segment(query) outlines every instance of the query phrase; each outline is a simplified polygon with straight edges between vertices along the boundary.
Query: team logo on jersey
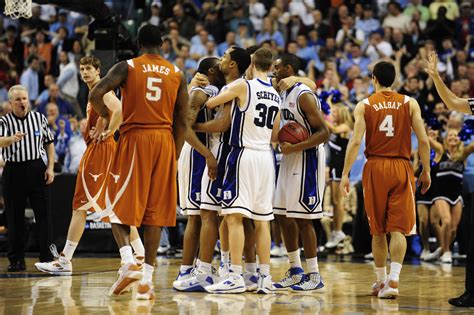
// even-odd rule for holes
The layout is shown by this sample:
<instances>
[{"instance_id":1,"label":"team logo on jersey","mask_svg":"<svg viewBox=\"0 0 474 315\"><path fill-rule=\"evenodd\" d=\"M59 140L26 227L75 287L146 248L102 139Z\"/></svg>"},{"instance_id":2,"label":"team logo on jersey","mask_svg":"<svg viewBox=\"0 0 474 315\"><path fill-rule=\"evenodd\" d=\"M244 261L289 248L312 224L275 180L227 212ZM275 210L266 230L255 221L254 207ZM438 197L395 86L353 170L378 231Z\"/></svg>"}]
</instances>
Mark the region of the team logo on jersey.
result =
<instances>
[{"instance_id":1,"label":"team logo on jersey","mask_svg":"<svg viewBox=\"0 0 474 315\"><path fill-rule=\"evenodd\" d=\"M196 192L195 195L196 202L197 201L201 201L201 193L200 192Z\"/></svg>"},{"instance_id":2,"label":"team logo on jersey","mask_svg":"<svg viewBox=\"0 0 474 315\"><path fill-rule=\"evenodd\" d=\"M223 199L225 200L230 199L232 199L232 192L230 191L224 191Z\"/></svg>"},{"instance_id":3,"label":"team logo on jersey","mask_svg":"<svg viewBox=\"0 0 474 315\"><path fill-rule=\"evenodd\" d=\"M308 201L308 205L309 205L311 206L316 204L316 197L314 196L309 196Z\"/></svg>"},{"instance_id":4,"label":"team logo on jersey","mask_svg":"<svg viewBox=\"0 0 474 315\"><path fill-rule=\"evenodd\" d=\"M117 184L120 177L120 174L117 175L110 172L109 173L114 179L115 184Z\"/></svg>"},{"instance_id":5,"label":"team logo on jersey","mask_svg":"<svg viewBox=\"0 0 474 315\"><path fill-rule=\"evenodd\" d=\"M93 178L95 183L96 181L97 183L98 178L101 176L102 176L103 173L97 174L97 175L90 173L88 174L91 175Z\"/></svg>"},{"instance_id":6,"label":"team logo on jersey","mask_svg":"<svg viewBox=\"0 0 474 315\"><path fill-rule=\"evenodd\" d=\"M218 197L222 197L222 190L223 189L219 188L218 187L216 196Z\"/></svg>"}]
</instances>

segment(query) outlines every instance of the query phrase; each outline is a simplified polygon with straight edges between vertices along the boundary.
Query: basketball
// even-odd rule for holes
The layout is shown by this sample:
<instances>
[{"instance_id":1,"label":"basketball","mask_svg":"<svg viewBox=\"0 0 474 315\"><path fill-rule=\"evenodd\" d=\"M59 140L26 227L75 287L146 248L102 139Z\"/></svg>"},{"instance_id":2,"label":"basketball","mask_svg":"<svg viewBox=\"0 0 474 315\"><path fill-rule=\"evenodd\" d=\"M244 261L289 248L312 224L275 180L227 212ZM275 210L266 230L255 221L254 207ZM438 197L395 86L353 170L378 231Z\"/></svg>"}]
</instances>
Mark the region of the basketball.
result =
<instances>
[{"instance_id":1,"label":"basketball","mask_svg":"<svg viewBox=\"0 0 474 315\"><path fill-rule=\"evenodd\" d=\"M284 125L280 130L278 134L278 138L280 142L287 142L293 144L295 144L303 141L309 138L309 134L307 130L307 129L297 122L295 120Z\"/></svg>"}]
</instances>

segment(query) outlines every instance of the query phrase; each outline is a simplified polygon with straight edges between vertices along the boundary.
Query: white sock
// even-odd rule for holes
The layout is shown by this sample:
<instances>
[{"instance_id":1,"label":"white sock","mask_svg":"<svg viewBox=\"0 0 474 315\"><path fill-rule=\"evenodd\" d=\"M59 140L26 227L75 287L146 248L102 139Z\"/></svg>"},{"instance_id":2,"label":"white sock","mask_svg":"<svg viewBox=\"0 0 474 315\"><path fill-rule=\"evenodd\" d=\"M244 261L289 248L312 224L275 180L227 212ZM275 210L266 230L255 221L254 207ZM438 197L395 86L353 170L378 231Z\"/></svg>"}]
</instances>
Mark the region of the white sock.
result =
<instances>
[{"instance_id":1,"label":"white sock","mask_svg":"<svg viewBox=\"0 0 474 315\"><path fill-rule=\"evenodd\" d=\"M257 271L257 264L255 263L246 263L245 266L245 271L249 273L256 273Z\"/></svg>"},{"instance_id":2,"label":"white sock","mask_svg":"<svg viewBox=\"0 0 474 315\"><path fill-rule=\"evenodd\" d=\"M242 273L242 269L243 269L241 265L234 265L232 264L230 268L233 273L236 273L241 275Z\"/></svg>"},{"instance_id":3,"label":"white sock","mask_svg":"<svg viewBox=\"0 0 474 315\"><path fill-rule=\"evenodd\" d=\"M184 273L185 272L189 269L193 267L192 265L181 265L180 268L180 273Z\"/></svg>"},{"instance_id":4,"label":"white sock","mask_svg":"<svg viewBox=\"0 0 474 315\"><path fill-rule=\"evenodd\" d=\"M221 261L224 265L225 264L230 262L230 251L221 251Z\"/></svg>"},{"instance_id":5,"label":"white sock","mask_svg":"<svg viewBox=\"0 0 474 315\"><path fill-rule=\"evenodd\" d=\"M143 276L141 282L142 284L150 282L152 282L152 278L154 270L154 267L145 263L143 265Z\"/></svg>"},{"instance_id":6,"label":"white sock","mask_svg":"<svg viewBox=\"0 0 474 315\"><path fill-rule=\"evenodd\" d=\"M377 282L384 282L386 279L387 273L385 265L384 267L375 267L375 271L377 279Z\"/></svg>"},{"instance_id":7,"label":"white sock","mask_svg":"<svg viewBox=\"0 0 474 315\"><path fill-rule=\"evenodd\" d=\"M292 252L288 252L288 257L290 261L291 268L295 268L297 267L301 268L302 267L301 263L300 254L299 248L298 250Z\"/></svg>"},{"instance_id":8,"label":"white sock","mask_svg":"<svg viewBox=\"0 0 474 315\"><path fill-rule=\"evenodd\" d=\"M76 249L78 244L77 242L74 242L67 240L64 247L63 251L62 251L65 257L69 260L71 260Z\"/></svg>"},{"instance_id":9,"label":"white sock","mask_svg":"<svg viewBox=\"0 0 474 315\"><path fill-rule=\"evenodd\" d=\"M211 274L212 272L212 265L211 263L207 263L202 261L201 260L198 268L200 268L198 269L206 273L207 274Z\"/></svg>"},{"instance_id":10,"label":"white sock","mask_svg":"<svg viewBox=\"0 0 474 315\"><path fill-rule=\"evenodd\" d=\"M270 275L270 265L268 264L261 264L259 265L260 273L261 275L266 276Z\"/></svg>"},{"instance_id":11,"label":"white sock","mask_svg":"<svg viewBox=\"0 0 474 315\"><path fill-rule=\"evenodd\" d=\"M131 242L131 247L132 245L133 250L136 254L138 256L144 257L145 255L145 250L142 242L140 238L138 236L138 238Z\"/></svg>"},{"instance_id":12,"label":"white sock","mask_svg":"<svg viewBox=\"0 0 474 315\"><path fill-rule=\"evenodd\" d=\"M133 263L134 263L134 259L133 257L132 250L131 246L127 246L129 245L121 247L119 251L120 251L121 259L122 264Z\"/></svg>"},{"instance_id":13,"label":"white sock","mask_svg":"<svg viewBox=\"0 0 474 315\"><path fill-rule=\"evenodd\" d=\"M312 258L308 258L306 259L307 271L309 273L314 273L319 272L318 262L318 258L316 257Z\"/></svg>"},{"instance_id":14,"label":"white sock","mask_svg":"<svg viewBox=\"0 0 474 315\"><path fill-rule=\"evenodd\" d=\"M200 259L198 258L196 258L195 261L195 267L198 268L199 268L199 267L201 263Z\"/></svg>"},{"instance_id":15,"label":"white sock","mask_svg":"<svg viewBox=\"0 0 474 315\"><path fill-rule=\"evenodd\" d=\"M399 276L402 268L402 264L394 262L392 262L390 266L390 270L389 279L394 280L398 282L399 280Z\"/></svg>"}]
</instances>

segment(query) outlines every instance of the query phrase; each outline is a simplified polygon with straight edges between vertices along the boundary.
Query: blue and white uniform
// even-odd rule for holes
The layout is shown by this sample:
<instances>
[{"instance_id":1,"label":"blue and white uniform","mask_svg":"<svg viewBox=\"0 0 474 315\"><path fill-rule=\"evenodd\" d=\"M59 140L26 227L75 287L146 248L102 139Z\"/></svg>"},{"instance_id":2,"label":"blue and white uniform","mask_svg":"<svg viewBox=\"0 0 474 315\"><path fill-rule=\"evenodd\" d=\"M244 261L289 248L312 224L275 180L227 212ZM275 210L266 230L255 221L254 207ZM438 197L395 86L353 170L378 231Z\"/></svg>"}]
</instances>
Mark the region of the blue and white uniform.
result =
<instances>
[{"instance_id":1,"label":"blue and white uniform","mask_svg":"<svg viewBox=\"0 0 474 315\"><path fill-rule=\"evenodd\" d=\"M325 151L322 144L317 147L283 156L281 162L274 203L274 214L283 215L290 218L311 219L321 218L323 215L322 209L325 179ZM299 105L299 99L301 95L307 93L314 97L318 108L322 109L318 98L307 86L301 83L297 83L294 87L282 93L281 118L281 127L287 123L294 121L298 122L308 130L310 135L314 132Z\"/></svg>"},{"instance_id":2,"label":"blue and white uniform","mask_svg":"<svg viewBox=\"0 0 474 315\"><path fill-rule=\"evenodd\" d=\"M206 167L206 159L185 141L178 162L178 179L179 201L179 205L186 215L200 215L201 194L201 183L204 171ZM212 111L203 106L198 112L196 120L197 123L203 123L212 119ZM194 87L190 92L201 91L210 97L217 95L218 91L217 87L209 85L204 88ZM205 133L197 133L199 140L209 148L211 143L209 135Z\"/></svg>"},{"instance_id":3,"label":"blue and white uniform","mask_svg":"<svg viewBox=\"0 0 474 315\"><path fill-rule=\"evenodd\" d=\"M201 186L202 190L201 197L201 209L216 211L221 211L222 191L222 187L225 170L226 161L231 149L229 142L230 134L230 129L229 131L212 133L209 135L210 145L210 149L218 163L217 175L215 180L211 180L208 175L208 169L206 165L202 179ZM223 114L224 105L220 105L212 111L214 119L220 119L224 113ZM225 91L228 87L241 81L243 79L238 79L223 87L220 92Z\"/></svg>"},{"instance_id":4,"label":"blue and white uniform","mask_svg":"<svg viewBox=\"0 0 474 315\"><path fill-rule=\"evenodd\" d=\"M223 187L222 214L240 213L251 219L262 221L268 221L274 219L272 205L275 186L275 175L274 156L271 144L271 138L274 121L279 111L280 103L280 98L277 91L273 88L269 80L256 79L246 80L247 88L247 103L242 106L234 102L232 109L231 133L229 142L232 148L227 160Z\"/></svg>"}]
</instances>

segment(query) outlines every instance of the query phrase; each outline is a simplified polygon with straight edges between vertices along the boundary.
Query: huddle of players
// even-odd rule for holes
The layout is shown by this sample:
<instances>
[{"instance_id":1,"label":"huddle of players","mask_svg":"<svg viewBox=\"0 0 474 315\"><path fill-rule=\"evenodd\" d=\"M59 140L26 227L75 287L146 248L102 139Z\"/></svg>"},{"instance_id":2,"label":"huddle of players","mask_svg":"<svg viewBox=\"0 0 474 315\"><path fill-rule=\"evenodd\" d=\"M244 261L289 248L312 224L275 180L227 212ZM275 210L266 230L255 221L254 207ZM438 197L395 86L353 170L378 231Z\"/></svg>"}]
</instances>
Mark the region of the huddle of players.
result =
<instances>
[{"instance_id":1,"label":"huddle of players","mask_svg":"<svg viewBox=\"0 0 474 315\"><path fill-rule=\"evenodd\" d=\"M297 83L289 87L279 84L284 79L297 74L300 60L294 55L286 53L274 62L270 49L256 48L245 49L231 46L220 60L216 58L206 58L200 62L198 72L207 76L210 84L205 87L193 86L190 91L190 124L195 124L185 137L187 143L180 154L178 171L179 201L181 207L189 217L184 239L183 263L173 286L176 290L189 292L238 293L249 291L266 294L276 290L287 290L304 291L321 289L324 285L318 268L316 236L312 220L322 217L322 198L325 180L324 176L325 160L323 144L329 138L329 131L325 123L318 99L309 87L301 82L307 82L307 78L297 78ZM271 242L269 222L275 218L280 222L291 266L285 278L274 283L270 275L270 248ZM309 131L310 135L308 139L297 144L279 143L283 156L275 191L275 173L273 144L278 143L278 130L289 121L297 121ZM213 271L212 264L213 252L218 236L220 230L221 250L221 262L218 275ZM303 242L307 264L306 274L302 267L299 250L298 234ZM274 65L274 79L269 79L268 74ZM259 259L258 271L254 257L255 249ZM198 246L200 256L193 265ZM242 266L243 252L246 264L244 273ZM226 81L222 88L222 75Z\"/></svg>"}]
</instances>

